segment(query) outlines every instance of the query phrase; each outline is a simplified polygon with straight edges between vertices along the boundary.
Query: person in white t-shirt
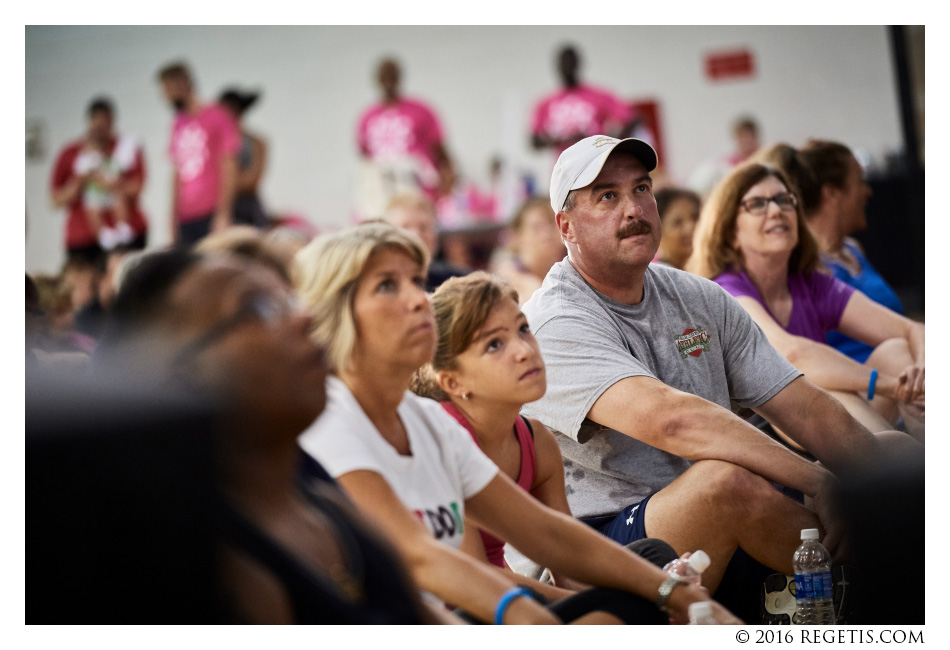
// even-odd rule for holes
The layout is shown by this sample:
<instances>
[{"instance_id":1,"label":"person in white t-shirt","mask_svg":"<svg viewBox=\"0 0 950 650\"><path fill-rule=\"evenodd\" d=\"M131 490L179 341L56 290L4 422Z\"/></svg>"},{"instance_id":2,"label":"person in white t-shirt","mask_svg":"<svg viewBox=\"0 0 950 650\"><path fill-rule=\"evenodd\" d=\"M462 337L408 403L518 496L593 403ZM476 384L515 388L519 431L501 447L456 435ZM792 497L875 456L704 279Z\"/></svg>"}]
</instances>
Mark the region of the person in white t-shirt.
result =
<instances>
[{"instance_id":1,"label":"person in white t-shirt","mask_svg":"<svg viewBox=\"0 0 950 650\"><path fill-rule=\"evenodd\" d=\"M458 550L464 535L466 514L479 526L511 542L533 559L582 582L632 593L685 621L689 603L710 600L704 588L684 584L566 514L547 508L521 490L482 453L466 431L435 402L407 391L414 372L433 357L437 338L432 309L424 291L428 254L416 236L384 223L367 223L316 239L298 253L294 272L296 289L315 320L312 337L326 348L333 377L329 378L327 411L297 440L304 452L319 461L346 491L360 510L397 548L421 588L484 622L557 623L561 619L534 599L531 592L517 585L518 577L495 570ZM574 620L579 623L615 623L620 619L602 611L592 611ZM727 624L739 621L715 602L716 617Z\"/></svg>"}]
</instances>

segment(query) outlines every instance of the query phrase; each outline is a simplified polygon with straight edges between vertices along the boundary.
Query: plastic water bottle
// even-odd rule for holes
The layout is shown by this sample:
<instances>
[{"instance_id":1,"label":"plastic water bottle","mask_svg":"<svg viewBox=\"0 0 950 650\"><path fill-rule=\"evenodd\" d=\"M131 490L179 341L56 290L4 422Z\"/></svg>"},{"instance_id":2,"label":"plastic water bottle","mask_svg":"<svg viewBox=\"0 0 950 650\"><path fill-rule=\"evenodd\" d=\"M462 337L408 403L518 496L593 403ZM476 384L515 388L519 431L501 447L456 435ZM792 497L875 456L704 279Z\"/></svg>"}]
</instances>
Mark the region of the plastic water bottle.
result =
<instances>
[{"instance_id":1,"label":"plastic water bottle","mask_svg":"<svg viewBox=\"0 0 950 650\"><path fill-rule=\"evenodd\" d=\"M711 561L707 553L701 550L697 550L687 559L678 558L670 562L663 567L663 570L672 575L678 576L689 583L697 586L701 584L701 574L710 565Z\"/></svg>"},{"instance_id":2,"label":"plastic water bottle","mask_svg":"<svg viewBox=\"0 0 950 650\"><path fill-rule=\"evenodd\" d=\"M688 609L689 619L689 625L718 625L712 614L712 605L710 601L698 601L690 604Z\"/></svg>"},{"instance_id":3,"label":"plastic water bottle","mask_svg":"<svg viewBox=\"0 0 950 650\"><path fill-rule=\"evenodd\" d=\"M831 558L829 553L819 541L819 531L815 529L802 529L801 534L802 543L794 553L793 564L795 574L796 612L794 622L799 625L834 625L835 619L833 600L833 587L831 573Z\"/></svg>"}]
</instances>

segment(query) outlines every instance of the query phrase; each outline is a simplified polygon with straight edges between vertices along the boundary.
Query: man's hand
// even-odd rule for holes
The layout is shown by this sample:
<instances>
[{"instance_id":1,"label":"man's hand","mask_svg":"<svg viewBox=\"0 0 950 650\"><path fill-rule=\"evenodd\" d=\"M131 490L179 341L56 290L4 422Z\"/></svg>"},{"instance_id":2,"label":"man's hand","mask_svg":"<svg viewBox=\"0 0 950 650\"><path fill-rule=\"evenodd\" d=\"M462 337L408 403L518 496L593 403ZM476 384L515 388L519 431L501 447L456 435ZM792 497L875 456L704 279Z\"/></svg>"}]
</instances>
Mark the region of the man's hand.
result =
<instances>
[{"instance_id":1,"label":"man's hand","mask_svg":"<svg viewBox=\"0 0 950 650\"><path fill-rule=\"evenodd\" d=\"M822 543L830 552L835 563L847 563L851 561L851 551L849 541L846 535L846 531L842 530L841 517L834 499L837 486L837 479L829 473L813 498L813 507L824 531Z\"/></svg>"}]
</instances>

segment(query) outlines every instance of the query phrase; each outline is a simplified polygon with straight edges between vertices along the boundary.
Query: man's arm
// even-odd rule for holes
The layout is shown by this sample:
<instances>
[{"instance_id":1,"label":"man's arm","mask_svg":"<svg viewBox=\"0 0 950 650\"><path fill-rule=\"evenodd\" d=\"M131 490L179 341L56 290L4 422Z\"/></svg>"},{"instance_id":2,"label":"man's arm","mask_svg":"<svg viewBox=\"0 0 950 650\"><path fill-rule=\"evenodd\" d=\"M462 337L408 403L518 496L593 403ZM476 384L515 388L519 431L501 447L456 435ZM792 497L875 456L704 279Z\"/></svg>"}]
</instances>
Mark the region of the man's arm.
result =
<instances>
[{"instance_id":1,"label":"man's arm","mask_svg":"<svg viewBox=\"0 0 950 650\"><path fill-rule=\"evenodd\" d=\"M68 148L59 154L53 168L50 184L50 197L55 207L60 208L67 207L79 197L84 186L91 176L91 171L81 175L76 175L73 171L74 158L68 154Z\"/></svg>"},{"instance_id":2,"label":"man's arm","mask_svg":"<svg viewBox=\"0 0 950 650\"><path fill-rule=\"evenodd\" d=\"M88 174L82 177L73 177L64 184L51 190L51 198L55 207L60 208L66 207L75 201L80 194L89 176Z\"/></svg>"},{"instance_id":3,"label":"man's arm","mask_svg":"<svg viewBox=\"0 0 950 650\"><path fill-rule=\"evenodd\" d=\"M733 463L774 482L799 490L813 499L814 510L826 532L826 546L840 558L846 555L833 497L837 484L835 476L819 464L804 459L724 408L698 397L669 387L654 379L640 376L621 380L604 392L591 409L589 418L648 444L690 460L717 459ZM848 452L860 461L875 455L877 444L871 435L853 420L834 399L800 378L794 380L756 410L778 426L801 437L798 441L806 445L822 438L817 457L831 458L832 469L841 467ZM826 434L841 425L848 431L840 438ZM849 450L847 444L854 444L857 449Z\"/></svg>"},{"instance_id":4,"label":"man's arm","mask_svg":"<svg viewBox=\"0 0 950 650\"><path fill-rule=\"evenodd\" d=\"M179 234L177 212L178 186L178 173L177 166L173 166L171 181L171 198L169 223L170 233L170 242L177 243Z\"/></svg>"},{"instance_id":5,"label":"man's arm","mask_svg":"<svg viewBox=\"0 0 950 650\"><path fill-rule=\"evenodd\" d=\"M211 228L212 232L223 230L231 225L232 219L233 202L237 184L237 165L236 156L231 154L224 154L220 160L220 186L217 206Z\"/></svg>"},{"instance_id":6,"label":"man's arm","mask_svg":"<svg viewBox=\"0 0 950 650\"><path fill-rule=\"evenodd\" d=\"M845 473L880 457L881 447L877 439L865 428L855 420L839 402L801 375L769 400L753 410L787 434L836 474Z\"/></svg>"},{"instance_id":7,"label":"man's arm","mask_svg":"<svg viewBox=\"0 0 950 650\"><path fill-rule=\"evenodd\" d=\"M589 419L657 448L689 460L715 459L733 463L765 478L799 490L813 497L822 487L828 476L827 471L792 452L723 407L691 394L670 387L651 377L635 376L620 380L607 389L595 402L588 414Z\"/></svg>"}]
</instances>

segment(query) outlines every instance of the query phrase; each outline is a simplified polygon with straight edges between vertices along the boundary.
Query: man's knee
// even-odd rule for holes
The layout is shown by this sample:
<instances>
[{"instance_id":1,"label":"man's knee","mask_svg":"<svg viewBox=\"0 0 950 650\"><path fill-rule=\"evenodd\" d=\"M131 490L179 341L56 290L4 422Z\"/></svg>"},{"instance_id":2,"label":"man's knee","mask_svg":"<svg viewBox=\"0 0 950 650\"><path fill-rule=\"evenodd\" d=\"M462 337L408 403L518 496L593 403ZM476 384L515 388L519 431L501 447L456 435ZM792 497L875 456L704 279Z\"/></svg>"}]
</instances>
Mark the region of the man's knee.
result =
<instances>
[{"instance_id":1,"label":"man's knee","mask_svg":"<svg viewBox=\"0 0 950 650\"><path fill-rule=\"evenodd\" d=\"M728 462L713 460L704 460L694 464L688 471L697 473L695 478L699 480L698 488L715 503L726 509L743 511L745 513L754 515L770 508L776 499L782 496L767 480L744 468Z\"/></svg>"}]
</instances>

